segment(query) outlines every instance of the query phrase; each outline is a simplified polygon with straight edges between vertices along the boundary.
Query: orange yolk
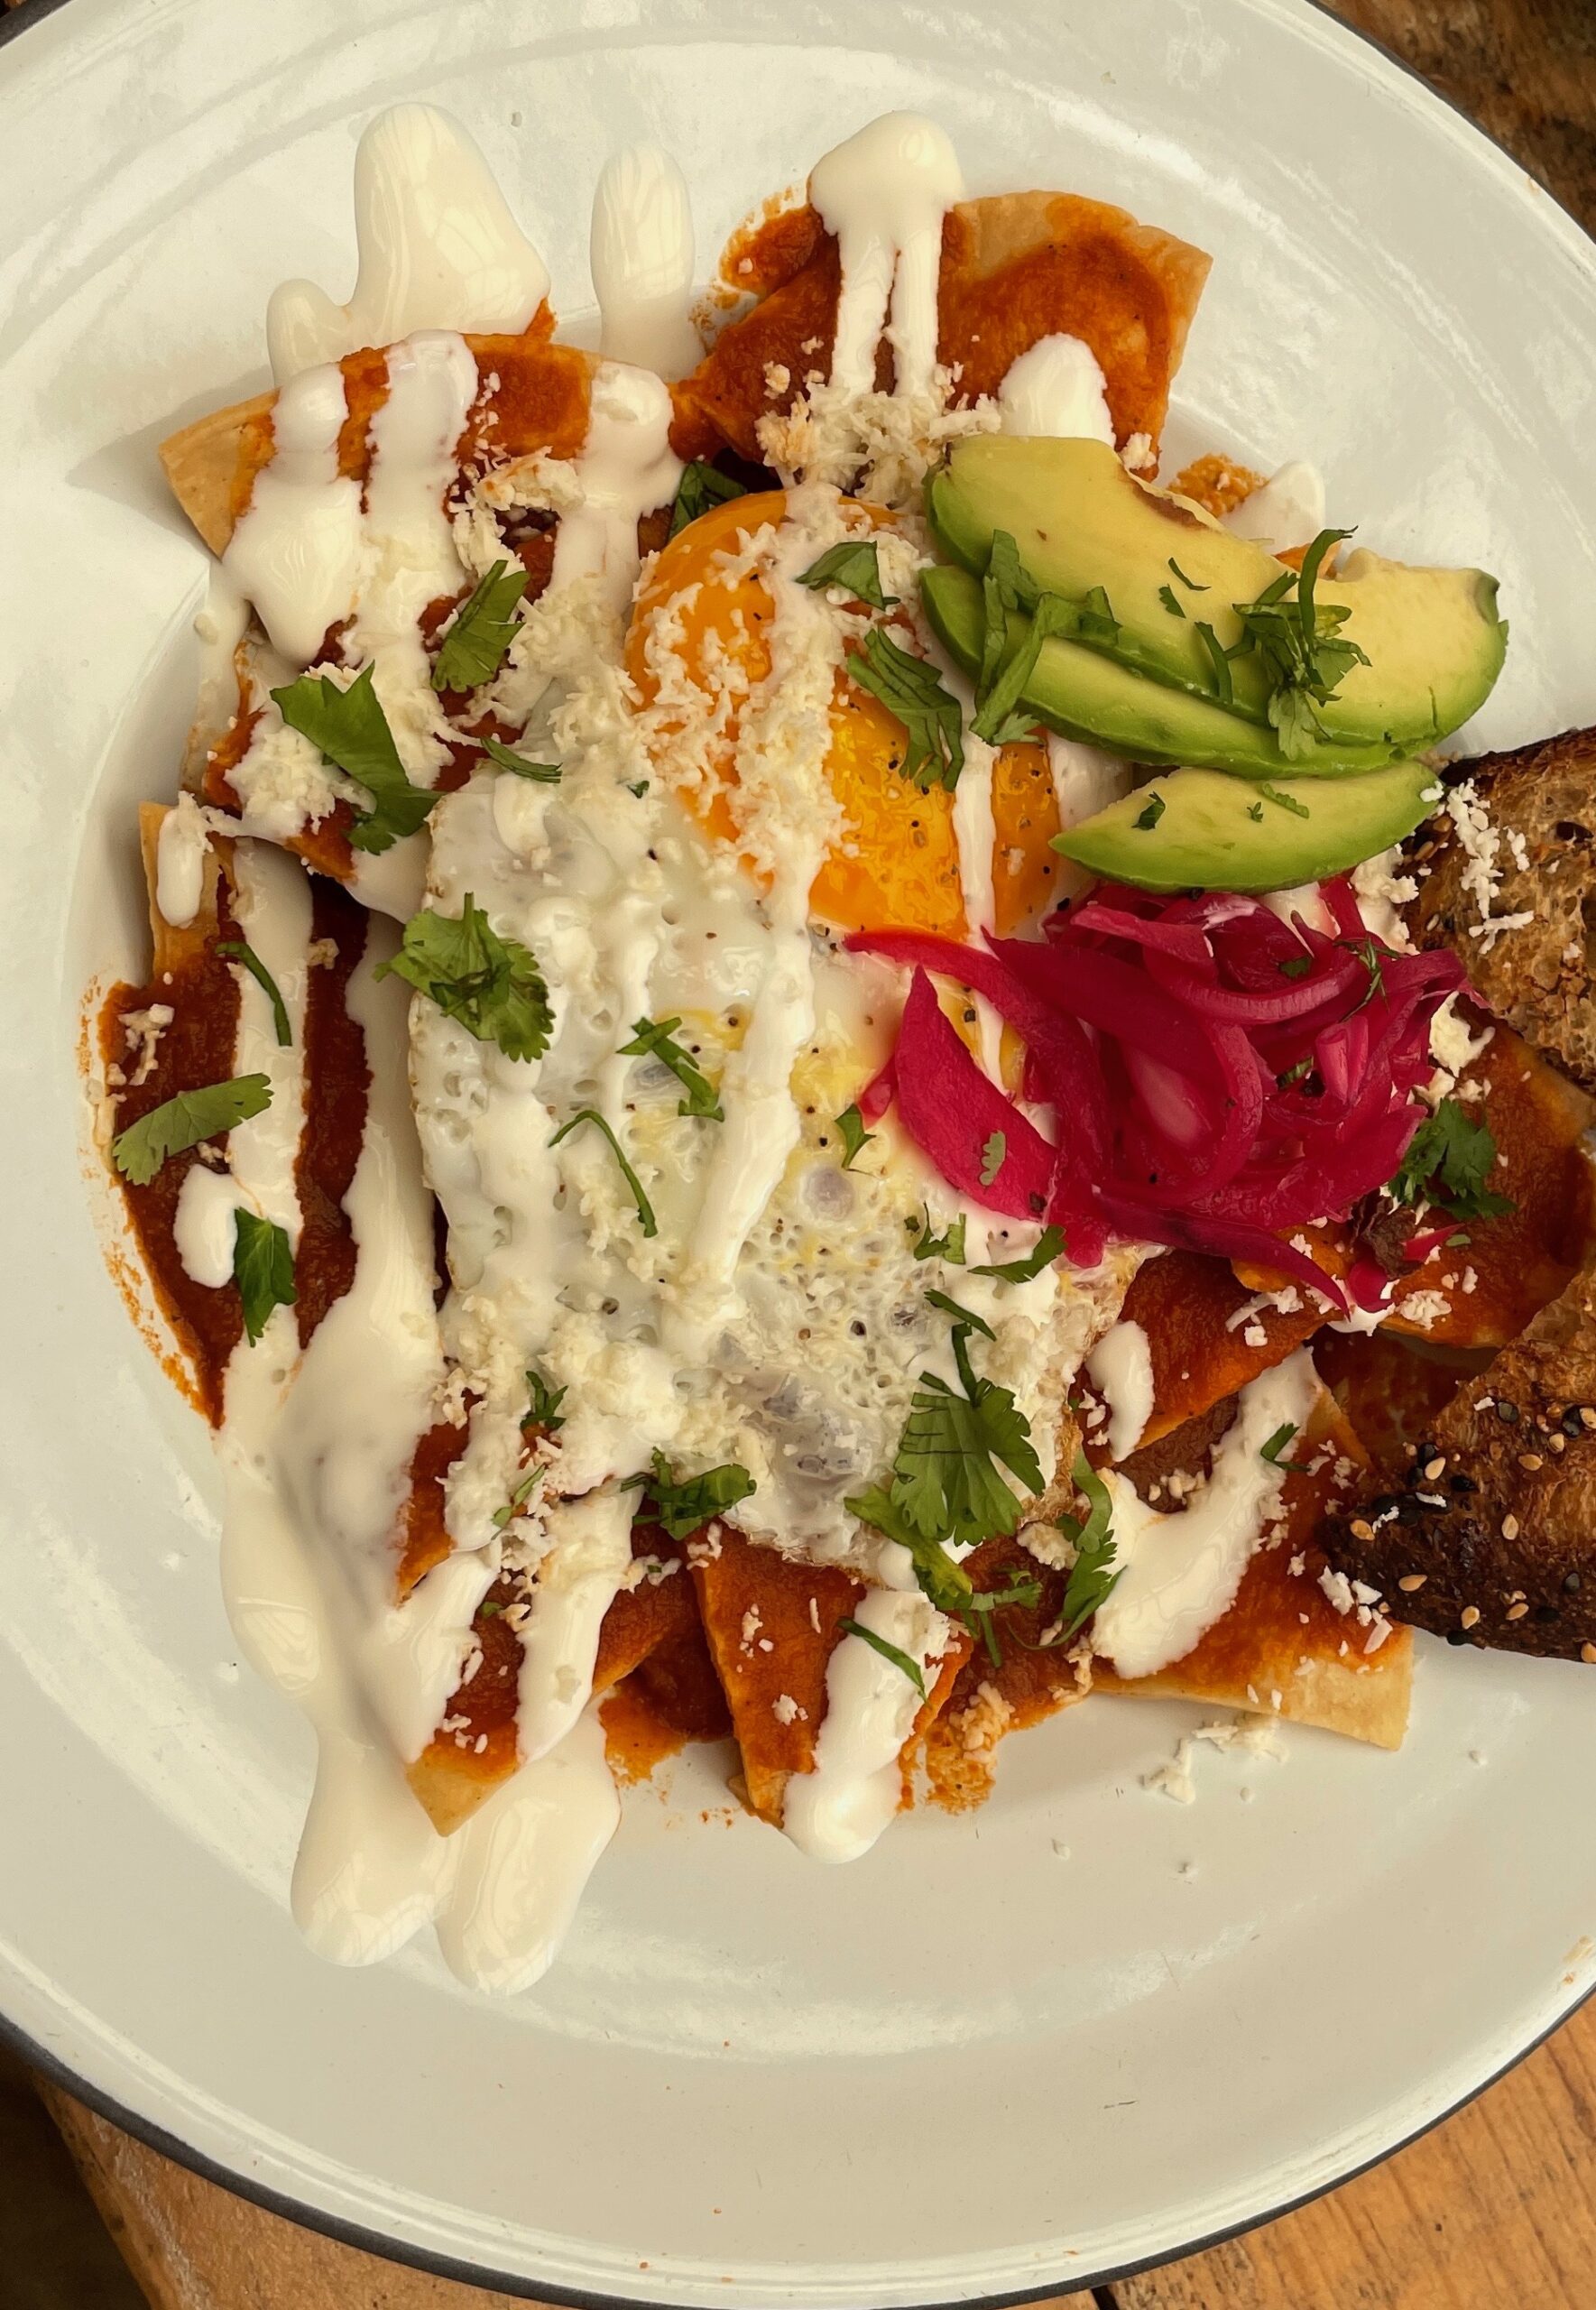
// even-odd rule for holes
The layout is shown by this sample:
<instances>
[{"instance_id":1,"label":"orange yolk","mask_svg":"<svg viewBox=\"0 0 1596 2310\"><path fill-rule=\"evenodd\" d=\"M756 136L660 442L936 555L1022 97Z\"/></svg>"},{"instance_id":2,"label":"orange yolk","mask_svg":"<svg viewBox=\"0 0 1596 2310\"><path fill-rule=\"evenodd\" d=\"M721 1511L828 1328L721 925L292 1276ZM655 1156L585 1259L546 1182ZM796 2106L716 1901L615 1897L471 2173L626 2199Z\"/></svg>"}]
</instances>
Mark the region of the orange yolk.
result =
<instances>
[{"instance_id":1,"label":"orange yolk","mask_svg":"<svg viewBox=\"0 0 1596 2310\"><path fill-rule=\"evenodd\" d=\"M968 936L950 793L938 787L924 792L901 774L904 728L873 696L839 672L834 698L826 773L845 822L844 836L822 865L809 897L814 917L844 930L913 928L954 938ZM660 614L674 605L678 629L671 638L691 679L709 696L719 688L706 669L721 658L735 661L751 689L770 672L769 630L775 610L768 589L757 575L730 576L716 558L738 552L740 538L783 518L785 494L776 492L729 501L688 525L662 551L638 601L628 638L627 668L645 704L653 704L660 688L645 652ZM1050 895L1059 861L1048 845L1059 824L1046 749L1025 742L1000 750L992 787L994 928L1005 936L1041 911ZM734 782L735 710L706 790L689 800L706 832L729 843L737 837L727 790ZM890 518L878 508L860 507L876 523Z\"/></svg>"}]
</instances>

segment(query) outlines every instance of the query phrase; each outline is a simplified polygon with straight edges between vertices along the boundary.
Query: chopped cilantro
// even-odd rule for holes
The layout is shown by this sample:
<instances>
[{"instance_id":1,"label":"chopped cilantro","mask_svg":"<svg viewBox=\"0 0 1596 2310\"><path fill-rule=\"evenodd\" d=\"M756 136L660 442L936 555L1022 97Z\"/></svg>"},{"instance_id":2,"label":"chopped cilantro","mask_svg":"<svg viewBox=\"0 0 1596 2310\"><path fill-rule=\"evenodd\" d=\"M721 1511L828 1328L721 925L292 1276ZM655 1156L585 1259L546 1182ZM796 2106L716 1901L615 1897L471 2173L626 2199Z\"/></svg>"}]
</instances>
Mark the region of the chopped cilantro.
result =
<instances>
[{"instance_id":1,"label":"chopped cilantro","mask_svg":"<svg viewBox=\"0 0 1596 2310\"><path fill-rule=\"evenodd\" d=\"M1284 755L1297 760L1310 753L1324 729L1321 710L1354 667L1370 662L1358 644L1335 638L1352 612L1344 606L1318 607L1315 596L1318 574L1330 548L1352 534L1351 530L1322 530L1305 554L1300 574L1285 571L1254 603L1234 605L1242 624L1243 642L1238 651L1255 651L1269 687L1266 713Z\"/></svg>"},{"instance_id":2,"label":"chopped cilantro","mask_svg":"<svg viewBox=\"0 0 1596 2310\"><path fill-rule=\"evenodd\" d=\"M1062 1253L1066 1246L1066 1233L1061 1227L1050 1225L1044 1228L1033 1250L1023 1257L1002 1263L976 1265L971 1269L972 1273L988 1276L1016 1284L1024 1283L1035 1279Z\"/></svg>"},{"instance_id":3,"label":"chopped cilantro","mask_svg":"<svg viewBox=\"0 0 1596 2310\"><path fill-rule=\"evenodd\" d=\"M561 765L535 762L493 736L484 736L475 742L499 767L526 780L547 784L558 783L561 776Z\"/></svg>"},{"instance_id":4,"label":"chopped cilantro","mask_svg":"<svg viewBox=\"0 0 1596 2310\"><path fill-rule=\"evenodd\" d=\"M534 1426L551 1434L565 1425L559 1409L567 1392L566 1387L551 1388L536 1368L529 1367L524 1373L529 1393L529 1409L522 1422L523 1426Z\"/></svg>"},{"instance_id":5,"label":"chopped cilantro","mask_svg":"<svg viewBox=\"0 0 1596 2310\"><path fill-rule=\"evenodd\" d=\"M1185 613L1173 589L1168 584L1158 587L1158 596L1168 613L1176 617L1185 620Z\"/></svg>"},{"instance_id":6,"label":"chopped cilantro","mask_svg":"<svg viewBox=\"0 0 1596 2310\"><path fill-rule=\"evenodd\" d=\"M491 1520L496 1529L502 1531L525 1507L544 1473L543 1463L536 1463L522 1476L512 1490L508 1502L494 1511Z\"/></svg>"},{"instance_id":7,"label":"chopped cilantro","mask_svg":"<svg viewBox=\"0 0 1596 2310\"><path fill-rule=\"evenodd\" d=\"M434 691L466 691L492 679L509 649L519 625L516 611L529 581L528 572L518 566L513 571L503 559L494 562L457 613L443 637L430 679Z\"/></svg>"},{"instance_id":8,"label":"chopped cilantro","mask_svg":"<svg viewBox=\"0 0 1596 2310\"><path fill-rule=\"evenodd\" d=\"M288 1048L292 1041L286 1005L273 976L260 957L247 943L243 941L218 941L215 951L247 970L266 994L272 1009L278 1047Z\"/></svg>"},{"instance_id":9,"label":"chopped cilantro","mask_svg":"<svg viewBox=\"0 0 1596 2310\"><path fill-rule=\"evenodd\" d=\"M1212 589L1207 584L1201 585L1190 579L1171 556L1167 565L1175 578L1191 592L1204 592Z\"/></svg>"},{"instance_id":10,"label":"chopped cilantro","mask_svg":"<svg viewBox=\"0 0 1596 2310\"><path fill-rule=\"evenodd\" d=\"M966 1214L960 1212L942 1235L932 1234L928 1213L925 1215L923 1224L913 1247L913 1256L918 1262L936 1256L950 1264L964 1265L965 1260Z\"/></svg>"},{"instance_id":11,"label":"chopped cilantro","mask_svg":"<svg viewBox=\"0 0 1596 2310\"><path fill-rule=\"evenodd\" d=\"M724 1122L724 1114L715 1088L687 1051L673 1038L682 1023L680 1017L670 1017L655 1022L644 1018L632 1021L632 1040L620 1046L620 1055L652 1057L667 1067L683 1086L687 1095L678 1103L678 1114Z\"/></svg>"},{"instance_id":12,"label":"chopped cilantro","mask_svg":"<svg viewBox=\"0 0 1596 2310\"><path fill-rule=\"evenodd\" d=\"M286 724L311 740L328 761L369 791L373 809L356 817L348 835L354 849L377 855L420 828L438 799L438 791L414 786L407 776L374 684L374 668L368 665L346 689L326 676L306 675L270 693Z\"/></svg>"},{"instance_id":13,"label":"chopped cilantro","mask_svg":"<svg viewBox=\"0 0 1596 2310\"><path fill-rule=\"evenodd\" d=\"M975 1330L990 1339L996 1338L992 1326L981 1316L966 1308L948 1295L938 1289L927 1289L926 1296L928 1303L952 1317L955 1323Z\"/></svg>"},{"instance_id":14,"label":"chopped cilantro","mask_svg":"<svg viewBox=\"0 0 1596 2310\"><path fill-rule=\"evenodd\" d=\"M851 1616L844 1616L837 1622L838 1628L847 1634L857 1638L900 1670L915 1688L923 1702L928 1697L922 1670L919 1664L909 1654Z\"/></svg>"},{"instance_id":15,"label":"chopped cilantro","mask_svg":"<svg viewBox=\"0 0 1596 2310\"><path fill-rule=\"evenodd\" d=\"M851 651L846 659L847 672L860 687L877 698L903 726L907 743L901 774L927 791L938 785L952 792L964 766L963 722L958 701L945 688L934 665L899 647L881 627L874 627L863 637L863 652Z\"/></svg>"},{"instance_id":16,"label":"chopped cilantro","mask_svg":"<svg viewBox=\"0 0 1596 2310\"><path fill-rule=\"evenodd\" d=\"M884 595L879 567L879 550L876 541L844 540L826 551L797 580L803 586L817 590L835 586L880 612L894 605L899 597Z\"/></svg>"},{"instance_id":17,"label":"chopped cilantro","mask_svg":"<svg viewBox=\"0 0 1596 2310\"><path fill-rule=\"evenodd\" d=\"M664 1455L657 1449L652 1454L652 1474L630 1478L626 1488L643 1487L645 1512L674 1539L683 1540L713 1518L752 1494L757 1486L746 1468L735 1463L724 1464L689 1479L677 1481Z\"/></svg>"},{"instance_id":18,"label":"chopped cilantro","mask_svg":"<svg viewBox=\"0 0 1596 2310\"><path fill-rule=\"evenodd\" d=\"M1164 814L1167 806L1163 797L1155 793L1133 821L1136 830L1150 830L1155 827Z\"/></svg>"},{"instance_id":19,"label":"chopped cilantro","mask_svg":"<svg viewBox=\"0 0 1596 2310\"><path fill-rule=\"evenodd\" d=\"M681 530L719 504L728 502L747 493L745 485L703 460L693 460L685 467L673 504L669 535L673 540Z\"/></svg>"},{"instance_id":20,"label":"chopped cilantro","mask_svg":"<svg viewBox=\"0 0 1596 2310\"><path fill-rule=\"evenodd\" d=\"M1233 702L1234 688L1228 653L1219 641L1212 624L1204 621L1195 621L1194 629L1207 653L1214 679L1215 693L1221 704L1229 707Z\"/></svg>"},{"instance_id":21,"label":"chopped cilantro","mask_svg":"<svg viewBox=\"0 0 1596 2310\"><path fill-rule=\"evenodd\" d=\"M1088 1502L1088 1515L1084 1524L1067 1514L1058 1520L1060 1528L1075 1548L1075 1560L1068 1576L1060 1612L1062 1626L1057 1641L1067 1641L1101 1606L1120 1579L1123 1567L1115 1565L1117 1548L1112 1528L1112 1502L1108 1489L1081 1453L1077 1453L1072 1474L1074 1483Z\"/></svg>"},{"instance_id":22,"label":"chopped cilantro","mask_svg":"<svg viewBox=\"0 0 1596 2310\"><path fill-rule=\"evenodd\" d=\"M1260 782L1258 790L1261 798L1296 816L1306 819L1312 816L1309 808L1295 797L1287 794L1265 782Z\"/></svg>"},{"instance_id":23,"label":"chopped cilantro","mask_svg":"<svg viewBox=\"0 0 1596 2310\"><path fill-rule=\"evenodd\" d=\"M996 1130L989 1137L983 1146L979 1182L985 1187L992 1185L1002 1169L1007 1154L1006 1134L1001 1130Z\"/></svg>"},{"instance_id":24,"label":"chopped cilantro","mask_svg":"<svg viewBox=\"0 0 1596 2310\"><path fill-rule=\"evenodd\" d=\"M479 1040L494 1042L511 1059L531 1060L545 1052L553 1026L547 987L534 956L520 942L499 938L468 892L458 918L423 910L405 924L400 953L377 968L377 977L392 972L418 990Z\"/></svg>"},{"instance_id":25,"label":"chopped cilantro","mask_svg":"<svg viewBox=\"0 0 1596 2310\"><path fill-rule=\"evenodd\" d=\"M123 1130L112 1142L112 1158L116 1169L134 1186L147 1185L172 1155L204 1141L264 1111L272 1102L272 1086L265 1074L255 1073L175 1095Z\"/></svg>"},{"instance_id":26,"label":"chopped cilantro","mask_svg":"<svg viewBox=\"0 0 1596 2310\"><path fill-rule=\"evenodd\" d=\"M235 1213L234 1276L240 1293L246 1335L252 1345L258 1342L275 1307L295 1305L296 1290L293 1253L286 1230L241 1206Z\"/></svg>"},{"instance_id":27,"label":"chopped cilantro","mask_svg":"<svg viewBox=\"0 0 1596 2310\"><path fill-rule=\"evenodd\" d=\"M864 1126L861 1111L856 1103L844 1109L835 1119L835 1126L842 1136L844 1150L842 1169L848 1169L865 1144L874 1137Z\"/></svg>"},{"instance_id":28,"label":"chopped cilantro","mask_svg":"<svg viewBox=\"0 0 1596 2310\"><path fill-rule=\"evenodd\" d=\"M1497 1145L1489 1126L1472 1120L1460 1101L1449 1097L1419 1126L1387 1191L1396 1202L1414 1205L1431 1204L1458 1220L1482 1219L1508 1214L1516 1207L1512 1200L1490 1190L1486 1183L1497 1160Z\"/></svg>"},{"instance_id":29,"label":"chopped cilantro","mask_svg":"<svg viewBox=\"0 0 1596 2310\"><path fill-rule=\"evenodd\" d=\"M628 1160L613 1130L606 1119L595 1109L585 1107L578 1110L555 1132L549 1142L550 1148L557 1146L582 1123L593 1123L608 1141L632 1196L638 1214L641 1234L650 1240L658 1234L657 1216L635 1170Z\"/></svg>"}]
</instances>

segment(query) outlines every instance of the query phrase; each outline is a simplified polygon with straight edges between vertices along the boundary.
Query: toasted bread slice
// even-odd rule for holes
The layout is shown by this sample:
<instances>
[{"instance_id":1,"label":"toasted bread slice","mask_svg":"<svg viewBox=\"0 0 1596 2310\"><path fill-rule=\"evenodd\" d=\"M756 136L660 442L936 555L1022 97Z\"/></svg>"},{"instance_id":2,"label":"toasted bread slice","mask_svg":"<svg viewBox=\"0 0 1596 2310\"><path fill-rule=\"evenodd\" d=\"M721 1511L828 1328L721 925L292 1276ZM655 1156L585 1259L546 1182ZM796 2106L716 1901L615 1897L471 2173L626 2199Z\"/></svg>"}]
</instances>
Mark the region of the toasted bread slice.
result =
<instances>
[{"instance_id":1,"label":"toasted bread slice","mask_svg":"<svg viewBox=\"0 0 1596 2310\"><path fill-rule=\"evenodd\" d=\"M986 198L955 207L945 223L938 292L940 362L958 371L957 399L965 404L995 392L1014 360L1046 336L1068 332L1088 344L1103 371L1108 403L1120 443L1144 434L1155 457L1170 388L1211 262L1204 253L1110 205L1064 194L1033 192ZM808 376L828 374L841 280L836 242L807 205L768 217L752 237L734 242L724 263L728 288L757 293L758 302L723 329L703 365L677 389L676 447L686 456L711 454L721 446L758 463L760 419L789 409ZM877 381L890 383L890 356L882 353Z\"/></svg>"},{"instance_id":2,"label":"toasted bread slice","mask_svg":"<svg viewBox=\"0 0 1596 2310\"><path fill-rule=\"evenodd\" d=\"M1325 1519L1319 1537L1333 1564L1352 1580L1382 1593L1386 1610L1452 1641L1567 1659L1596 1658L1596 1265L1590 1266L1477 1376L1459 1387L1415 1455L1400 1491L1372 1486Z\"/></svg>"},{"instance_id":3,"label":"toasted bread slice","mask_svg":"<svg viewBox=\"0 0 1596 2310\"><path fill-rule=\"evenodd\" d=\"M1444 773L1449 787L1471 784L1487 823L1482 840L1496 838L1490 915L1527 918L1497 937L1485 933L1480 905L1481 874L1471 854L1447 817L1434 818L1407 847L1414 864L1424 871L1406 917L1415 939L1426 946L1449 945L1462 956L1485 1003L1585 1090L1596 1095L1596 1002L1593 998L1591 909L1596 892L1596 729L1571 730L1540 743L1456 763Z\"/></svg>"}]
</instances>

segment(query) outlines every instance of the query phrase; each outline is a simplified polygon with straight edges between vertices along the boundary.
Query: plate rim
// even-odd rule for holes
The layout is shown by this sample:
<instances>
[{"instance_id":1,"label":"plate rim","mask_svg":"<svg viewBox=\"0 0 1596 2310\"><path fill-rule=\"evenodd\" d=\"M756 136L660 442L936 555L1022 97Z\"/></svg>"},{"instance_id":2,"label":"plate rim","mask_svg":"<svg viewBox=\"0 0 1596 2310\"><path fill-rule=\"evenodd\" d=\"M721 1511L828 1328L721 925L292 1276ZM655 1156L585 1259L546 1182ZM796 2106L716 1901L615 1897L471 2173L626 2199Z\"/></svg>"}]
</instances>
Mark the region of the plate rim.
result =
<instances>
[{"instance_id":1,"label":"plate rim","mask_svg":"<svg viewBox=\"0 0 1596 2310\"><path fill-rule=\"evenodd\" d=\"M616 2295L551 2283L443 2252L347 2218L266 2184L183 2138L83 2075L0 2008L0 2042L35 2073L100 2117L188 2172L308 2231L403 2268L560 2310L690 2310L665 2295ZM1596 273L1596 239L1559 195L1529 171L1502 142L1379 37L1340 15L1330 0L1249 0L1252 8L1278 19L1320 46L1361 58L1361 69L1370 85L1398 86L1409 102L1447 130L1517 202L1533 231L1551 234L1576 262ZM1317 2203L1412 2147L1492 2090L1552 2038L1596 1995L1594 1980L1487 2074L1390 2143L1295 2195L1166 2250L1103 2268L1061 2272L1037 2287L939 2298L955 2310L1014 2310L1054 2298L1061 2287L1085 2293L1195 2257ZM67 7L69 0L21 0L0 14L0 51ZM0 108L5 102L7 60L0 60Z\"/></svg>"}]
</instances>

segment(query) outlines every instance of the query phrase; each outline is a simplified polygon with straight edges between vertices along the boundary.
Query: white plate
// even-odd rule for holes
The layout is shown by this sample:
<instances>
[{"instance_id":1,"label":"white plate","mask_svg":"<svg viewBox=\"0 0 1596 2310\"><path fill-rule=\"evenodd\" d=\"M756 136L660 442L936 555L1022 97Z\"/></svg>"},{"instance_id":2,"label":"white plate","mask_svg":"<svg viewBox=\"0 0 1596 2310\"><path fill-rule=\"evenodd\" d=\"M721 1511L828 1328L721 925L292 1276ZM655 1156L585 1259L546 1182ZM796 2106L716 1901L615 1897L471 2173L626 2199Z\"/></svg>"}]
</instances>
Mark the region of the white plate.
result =
<instances>
[{"instance_id":1,"label":"white plate","mask_svg":"<svg viewBox=\"0 0 1596 2310\"><path fill-rule=\"evenodd\" d=\"M1328 470L1332 514L1396 553L1483 560L1499 572L1518 639L1482 735L1511 741L1596 715L1592 250L1516 167L1370 49L1289 0L70 0L0 51L0 735L5 808L0 878L6 1529L0 1562L0 1751L8 1760L0 1886L0 2002L14 2028L131 2122L316 2222L555 2298L752 2305L918 2305L1045 2294L1188 2247L1325 2186L1453 2106L1564 2014L1593 1981L1596 1710L1577 1669L1424 1648L1411 1741L1396 1759L1297 1732L1287 1764L1212 1755L1195 1812L1141 1788L1190 1713L1103 1701L1012 1743L985 1812L911 1817L856 1868L826 1872L752 1821L697 1821L724 1793L704 1764L634 1799L558 1972L508 2006L462 1993L428 1948L371 1973L335 1972L300 1946L283 1897L311 1762L303 1723L236 1666L216 1578L217 1491L207 1440L137 1340L108 1278L74 1048L84 984L141 953L133 802L169 790L185 720L205 563L162 494L152 445L175 420L261 382L263 304L282 274L350 278L349 171L355 133L376 105L433 97L468 121L551 259L560 310L586 304L586 208L596 165L617 141L659 136L687 162L705 253L748 205L879 109L909 104L946 121L979 189L1056 184L1118 199L1213 250L1218 261L1181 381L1176 450L1219 441L1265 465L1305 452Z\"/></svg>"}]
</instances>

